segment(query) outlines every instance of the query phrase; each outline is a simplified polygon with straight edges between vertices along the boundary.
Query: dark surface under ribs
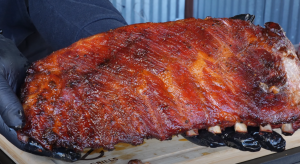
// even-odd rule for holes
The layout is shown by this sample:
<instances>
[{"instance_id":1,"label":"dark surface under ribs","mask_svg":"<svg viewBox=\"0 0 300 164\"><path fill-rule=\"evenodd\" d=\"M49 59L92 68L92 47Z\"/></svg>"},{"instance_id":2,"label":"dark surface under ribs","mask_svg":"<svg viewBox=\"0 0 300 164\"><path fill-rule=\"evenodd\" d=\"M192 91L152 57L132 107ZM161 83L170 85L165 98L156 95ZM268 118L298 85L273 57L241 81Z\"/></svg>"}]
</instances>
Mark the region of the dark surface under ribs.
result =
<instances>
[{"instance_id":1,"label":"dark surface under ribs","mask_svg":"<svg viewBox=\"0 0 300 164\"><path fill-rule=\"evenodd\" d=\"M80 150L86 147L113 149L116 143L123 142L134 144L141 144L144 138L154 138L165 140L191 129L204 129L212 126L219 125L223 128L232 126L237 122L243 122L249 126L257 126L269 123L274 127L278 127L283 123L295 122L299 117L299 60L292 45L278 24L274 23L267 23L265 29L245 21L222 18L218 19L209 18L205 20L191 18L174 22L160 23L147 23L126 26L84 39L33 64L28 73L21 97L26 117L26 126L17 134L22 141L28 136L36 140L49 149L53 146L70 148ZM298 128L298 124L294 124L294 128Z\"/></svg>"}]
</instances>

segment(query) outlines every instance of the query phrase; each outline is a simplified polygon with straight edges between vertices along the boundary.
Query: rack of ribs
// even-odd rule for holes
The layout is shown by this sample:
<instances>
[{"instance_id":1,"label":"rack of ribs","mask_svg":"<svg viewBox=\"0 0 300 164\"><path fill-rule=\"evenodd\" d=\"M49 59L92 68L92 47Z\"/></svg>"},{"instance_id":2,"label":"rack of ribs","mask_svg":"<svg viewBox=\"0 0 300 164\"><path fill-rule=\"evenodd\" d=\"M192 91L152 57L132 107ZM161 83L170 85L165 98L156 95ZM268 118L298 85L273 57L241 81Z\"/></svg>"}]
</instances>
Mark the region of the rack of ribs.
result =
<instances>
[{"instance_id":1,"label":"rack of ribs","mask_svg":"<svg viewBox=\"0 0 300 164\"><path fill-rule=\"evenodd\" d=\"M26 117L26 126L18 132L18 138L24 142L29 138L36 140L47 149L54 147L65 147L80 151L87 147L96 148L114 149L114 145L120 142L136 145L143 143L143 139L154 138L161 140L171 139L173 135L185 133L189 135L197 135L197 130L205 129L213 133L221 133L225 128L234 126L237 132L247 132L247 126L260 127L261 131L268 132L275 128L281 128L284 133L292 133L299 128L300 76L300 64L294 48L279 25L275 23L266 23L264 27L254 25L247 21L223 18L215 18L197 19L191 18L172 22L136 24L122 27L83 39L66 48L57 51L45 58L34 63L28 70L28 75L21 93L21 98Z\"/></svg>"}]
</instances>

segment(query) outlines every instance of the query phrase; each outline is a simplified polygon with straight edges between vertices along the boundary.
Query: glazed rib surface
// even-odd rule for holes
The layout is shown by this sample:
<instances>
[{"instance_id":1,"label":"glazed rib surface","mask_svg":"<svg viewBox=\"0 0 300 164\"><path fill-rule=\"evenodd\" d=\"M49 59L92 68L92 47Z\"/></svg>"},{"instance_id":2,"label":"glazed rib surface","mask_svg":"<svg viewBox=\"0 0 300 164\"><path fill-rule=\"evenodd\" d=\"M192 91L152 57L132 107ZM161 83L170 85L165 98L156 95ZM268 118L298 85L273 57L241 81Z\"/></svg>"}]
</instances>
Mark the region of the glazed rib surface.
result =
<instances>
[{"instance_id":1,"label":"glazed rib surface","mask_svg":"<svg viewBox=\"0 0 300 164\"><path fill-rule=\"evenodd\" d=\"M136 145L142 143L144 138L156 138L162 140L170 139L174 135L182 133L192 129L205 129L212 126L219 125L223 128L232 126L237 122L242 122L249 126L256 126L268 124L275 126L285 123L295 122L299 117L299 60L295 53L294 47L286 37L280 26L275 23L267 23L265 28L240 20L208 18L204 20L191 18L174 22L136 24L123 27L80 40L69 47L55 52L49 56L33 64L28 73L21 97L26 117L26 126L18 133L19 137L28 136L38 141L49 150L53 146L70 148L80 150L86 147L113 149L116 143L124 142Z\"/></svg>"}]
</instances>

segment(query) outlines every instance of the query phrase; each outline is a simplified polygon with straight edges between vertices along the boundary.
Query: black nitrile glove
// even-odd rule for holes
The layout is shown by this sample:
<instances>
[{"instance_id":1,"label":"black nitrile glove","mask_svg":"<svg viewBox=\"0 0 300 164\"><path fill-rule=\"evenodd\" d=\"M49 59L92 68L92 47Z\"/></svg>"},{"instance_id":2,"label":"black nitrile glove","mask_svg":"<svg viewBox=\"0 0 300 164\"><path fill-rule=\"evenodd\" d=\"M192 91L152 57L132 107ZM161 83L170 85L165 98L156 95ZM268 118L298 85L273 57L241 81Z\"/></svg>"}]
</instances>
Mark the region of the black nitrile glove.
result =
<instances>
[{"instance_id":1,"label":"black nitrile glove","mask_svg":"<svg viewBox=\"0 0 300 164\"><path fill-rule=\"evenodd\" d=\"M51 151L46 150L37 143L33 141L29 141L26 145L17 139L17 134L15 130L20 128L24 126L24 114L22 106L20 101L16 93L19 93L20 88L25 78L26 74L26 70L29 65L28 60L20 52L12 41L6 38L0 34L0 116L0 133L13 144L20 149L27 152L39 155L46 156L68 161L75 161L80 159L80 153L76 153L70 150L67 150L63 148L55 149Z\"/></svg>"},{"instance_id":2,"label":"black nitrile glove","mask_svg":"<svg viewBox=\"0 0 300 164\"><path fill-rule=\"evenodd\" d=\"M16 94L15 94L20 88L26 75L26 70L29 64L26 58L22 55L14 44L11 40L5 38L0 33L0 112L1 118L7 126L15 129L23 127L23 115L24 115L22 106Z\"/></svg>"}]
</instances>

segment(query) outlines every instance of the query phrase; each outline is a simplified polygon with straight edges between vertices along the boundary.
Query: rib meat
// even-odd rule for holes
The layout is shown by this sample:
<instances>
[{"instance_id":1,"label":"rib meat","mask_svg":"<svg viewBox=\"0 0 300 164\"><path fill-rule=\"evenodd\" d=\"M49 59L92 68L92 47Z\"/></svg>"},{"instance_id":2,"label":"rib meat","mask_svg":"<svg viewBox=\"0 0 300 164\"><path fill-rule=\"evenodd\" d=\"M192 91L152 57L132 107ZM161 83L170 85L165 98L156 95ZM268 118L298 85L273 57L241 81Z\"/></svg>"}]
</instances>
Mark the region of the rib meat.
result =
<instances>
[{"instance_id":1,"label":"rib meat","mask_svg":"<svg viewBox=\"0 0 300 164\"><path fill-rule=\"evenodd\" d=\"M29 70L21 96L26 118L26 126L18 132L19 139L23 139L27 136L36 140L48 149L52 147L65 147L80 150L86 147L113 149L115 144L121 142L130 143L136 145L142 143L144 138L156 138L160 140L170 139L174 135L194 129L207 129L214 126L219 126L223 129L232 126L237 122L241 122L249 126L257 126L269 124L273 127L277 127L284 123L295 123L299 119L300 83L300 76L299 60L292 45L279 25L275 23L266 23L265 28L240 20L208 18L204 20L192 18L173 22L136 24L123 27L83 39L68 47L55 52L45 58L34 63ZM292 127L297 130L299 122Z\"/></svg>"}]
</instances>

